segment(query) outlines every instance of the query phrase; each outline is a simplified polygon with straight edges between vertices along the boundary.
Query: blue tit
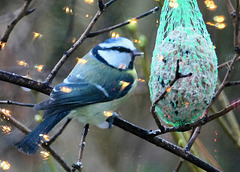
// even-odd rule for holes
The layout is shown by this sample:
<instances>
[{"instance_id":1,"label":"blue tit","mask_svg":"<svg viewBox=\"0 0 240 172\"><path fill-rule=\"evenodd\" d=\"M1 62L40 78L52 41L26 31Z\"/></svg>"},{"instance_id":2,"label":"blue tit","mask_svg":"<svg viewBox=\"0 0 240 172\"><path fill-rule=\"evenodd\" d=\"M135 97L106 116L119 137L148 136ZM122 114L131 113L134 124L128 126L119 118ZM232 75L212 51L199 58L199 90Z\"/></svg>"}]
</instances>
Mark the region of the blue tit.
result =
<instances>
[{"instance_id":1,"label":"blue tit","mask_svg":"<svg viewBox=\"0 0 240 172\"><path fill-rule=\"evenodd\" d=\"M144 54L136 49L132 41L126 38L121 37L117 38L110 38L99 44L82 58L78 60L78 62L71 72L63 82L56 86L54 88L50 95L50 99L35 105L34 110L44 110L43 122L40 124L31 132L15 145L19 150L27 154L34 154L45 140L42 136L50 132L63 118L67 116L71 118L76 117L81 122L90 124L99 125L105 122L109 115L108 112L116 110L120 103L124 101L132 90L136 87L137 81L137 74L134 65L135 57Z\"/></svg>"}]
</instances>

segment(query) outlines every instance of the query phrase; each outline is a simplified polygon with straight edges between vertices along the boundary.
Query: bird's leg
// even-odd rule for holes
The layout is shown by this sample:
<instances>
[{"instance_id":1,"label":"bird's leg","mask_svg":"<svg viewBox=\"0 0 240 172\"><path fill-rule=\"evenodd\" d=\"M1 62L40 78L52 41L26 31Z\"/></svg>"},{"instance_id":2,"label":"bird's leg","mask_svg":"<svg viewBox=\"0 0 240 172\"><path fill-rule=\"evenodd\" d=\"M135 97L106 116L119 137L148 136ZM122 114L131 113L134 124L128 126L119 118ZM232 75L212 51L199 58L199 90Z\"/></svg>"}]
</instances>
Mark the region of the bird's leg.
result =
<instances>
[{"instance_id":1,"label":"bird's leg","mask_svg":"<svg viewBox=\"0 0 240 172\"><path fill-rule=\"evenodd\" d=\"M119 117L119 116L120 115L115 112L113 112L112 117L111 115L108 119L109 127L108 125L109 130L113 125L114 118Z\"/></svg>"}]
</instances>

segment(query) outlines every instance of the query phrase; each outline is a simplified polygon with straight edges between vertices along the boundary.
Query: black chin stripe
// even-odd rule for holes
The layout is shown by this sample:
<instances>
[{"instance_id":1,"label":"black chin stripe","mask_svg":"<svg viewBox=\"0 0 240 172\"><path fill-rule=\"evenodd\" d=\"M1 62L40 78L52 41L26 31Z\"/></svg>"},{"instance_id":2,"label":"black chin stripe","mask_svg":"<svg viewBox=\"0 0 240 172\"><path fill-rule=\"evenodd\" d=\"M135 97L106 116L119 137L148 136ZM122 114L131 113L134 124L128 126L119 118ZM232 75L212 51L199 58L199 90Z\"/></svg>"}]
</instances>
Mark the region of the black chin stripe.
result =
<instances>
[{"instance_id":1,"label":"black chin stripe","mask_svg":"<svg viewBox=\"0 0 240 172\"><path fill-rule=\"evenodd\" d=\"M102 50L103 49L99 46L97 46L93 48L92 51L93 56L94 56L101 62L110 66L112 66L108 64L106 60L101 57L98 52L98 50Z\"/></svg>"}]
</instances>

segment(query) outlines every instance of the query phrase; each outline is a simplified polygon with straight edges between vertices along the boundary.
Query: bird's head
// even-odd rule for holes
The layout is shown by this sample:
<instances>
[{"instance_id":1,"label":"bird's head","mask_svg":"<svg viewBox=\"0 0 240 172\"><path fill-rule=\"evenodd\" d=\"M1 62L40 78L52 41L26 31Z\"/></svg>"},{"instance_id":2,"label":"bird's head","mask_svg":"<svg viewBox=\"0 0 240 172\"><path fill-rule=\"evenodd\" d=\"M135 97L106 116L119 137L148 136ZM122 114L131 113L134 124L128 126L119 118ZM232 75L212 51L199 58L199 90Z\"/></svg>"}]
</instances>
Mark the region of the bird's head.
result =
<instances>
[{"instance_id":1,"label":"bird's head","mask_svg":"<svg viewBox=\"0 0 240 172\"><path fill-rule=\"evenodd\" d=\"M143 55L143 52L139 51L134 45L133 42L126 38L120 37L116 38L112 38L108 39L94 47L91 52L93 56L94 56L101 62L112 67L116 68L120 70L124 70L133 69L135 57L138 56Z\"/></svg>"}]
</instances>

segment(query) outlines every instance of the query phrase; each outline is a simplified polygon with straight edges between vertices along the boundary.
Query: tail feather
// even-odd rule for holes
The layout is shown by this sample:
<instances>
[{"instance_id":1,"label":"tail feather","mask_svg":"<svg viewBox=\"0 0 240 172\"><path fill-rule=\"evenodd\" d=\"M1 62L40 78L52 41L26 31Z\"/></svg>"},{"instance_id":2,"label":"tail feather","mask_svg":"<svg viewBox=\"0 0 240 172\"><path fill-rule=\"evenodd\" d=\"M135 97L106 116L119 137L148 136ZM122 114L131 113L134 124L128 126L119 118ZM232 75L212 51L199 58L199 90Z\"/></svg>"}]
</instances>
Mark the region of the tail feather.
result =
<instances>
[{"instance_id":1,"label":"tail feather","mask_svg":"<svg viewBox=\"0 0 240 172\"><path fill-rule=\"evenodd\" d=\"M69 112L62 112L61 114L57 114L49 116L38 126L31 132L20 141L13 145L20 149L18 150L27 154L32 154L36 153L39 148L44 141L43 137L39 136L42 134L46 134L52 130L66 115L68 115Z\"/></svg>"}]
</instances>

